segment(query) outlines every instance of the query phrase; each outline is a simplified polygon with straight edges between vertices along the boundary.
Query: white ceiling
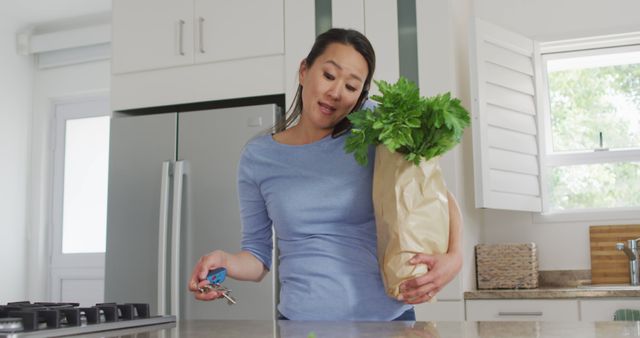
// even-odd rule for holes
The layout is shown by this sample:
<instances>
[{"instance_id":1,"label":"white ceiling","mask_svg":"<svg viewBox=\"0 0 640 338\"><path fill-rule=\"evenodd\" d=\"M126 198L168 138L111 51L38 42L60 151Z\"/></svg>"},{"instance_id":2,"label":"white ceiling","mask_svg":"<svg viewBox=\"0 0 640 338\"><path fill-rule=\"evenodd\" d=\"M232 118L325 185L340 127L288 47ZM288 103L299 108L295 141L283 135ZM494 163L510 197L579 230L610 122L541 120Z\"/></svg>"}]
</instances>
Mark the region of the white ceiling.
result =
<instances>
[{"instance_id":1,"label":"white ceiling","mask_svg":"<svg viewBox=\"0 0 640 338\"><path fill-rule=\"evenodd\" d=\"M111 0L0 0L0 13L11 17L22 25L36 25L40 23L46 23L58 21L71 18L75 18L98 13L111 12Z\"/></svg>"}]
</instances>

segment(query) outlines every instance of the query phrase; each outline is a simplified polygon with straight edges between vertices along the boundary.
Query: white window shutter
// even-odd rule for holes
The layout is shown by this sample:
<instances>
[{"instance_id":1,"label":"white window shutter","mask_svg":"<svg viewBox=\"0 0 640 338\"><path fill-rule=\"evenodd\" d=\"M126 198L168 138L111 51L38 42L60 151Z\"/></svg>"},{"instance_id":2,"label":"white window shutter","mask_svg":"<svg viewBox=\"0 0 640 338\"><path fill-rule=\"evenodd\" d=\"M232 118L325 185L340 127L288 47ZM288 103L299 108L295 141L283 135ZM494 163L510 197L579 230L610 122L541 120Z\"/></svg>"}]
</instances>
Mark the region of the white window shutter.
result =
<instances>
[{"instance_id":1,"label":"white window shutter","mask_svg":"<svg viewBox=\"0 0 640 338\"><path fill-rule=\"evenodd\" d=\"M536 115L535 56L537 49L533 40L489 23L476 19L471 32L470 60L472 107L472 125L476 207L539 212L542 208L541 199L537 119Z\"/></svg>"}]
</instances>

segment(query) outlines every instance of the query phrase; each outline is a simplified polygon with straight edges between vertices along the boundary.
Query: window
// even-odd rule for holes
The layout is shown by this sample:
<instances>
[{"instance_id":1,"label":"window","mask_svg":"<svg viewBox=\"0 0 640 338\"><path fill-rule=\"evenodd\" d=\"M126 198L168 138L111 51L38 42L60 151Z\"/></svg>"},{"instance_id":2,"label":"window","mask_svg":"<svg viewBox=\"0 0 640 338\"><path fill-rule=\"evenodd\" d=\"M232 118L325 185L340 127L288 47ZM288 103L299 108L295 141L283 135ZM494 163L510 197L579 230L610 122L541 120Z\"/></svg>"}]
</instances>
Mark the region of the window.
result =
<instances>
[{"instance_id":1,"label":"window","mask_svg":"<svg viewBox=\"0 0 640 338\"><path fill-rule=\"evenodd\" d=\"M543 174L546 189L543 200L548 212L575 210L640 207L640 105L640 46L615 48L601 48L589 50L542 54L542 66L544 77L542 95L546 96L540 111L544 125Z\"/></svg>"},{"instance_id":2,"label":"window","mask_svg":"<svg viewBox=\"0 0 640 338\"><path fill-rule=\"evenodd\" d=\"M543 213L541 221L558 220L636 218L640 213L640 88L640 32L542 43L476 18L471 36L470 71L474 178L476 207Z\"/></svg>"}]
</instances>

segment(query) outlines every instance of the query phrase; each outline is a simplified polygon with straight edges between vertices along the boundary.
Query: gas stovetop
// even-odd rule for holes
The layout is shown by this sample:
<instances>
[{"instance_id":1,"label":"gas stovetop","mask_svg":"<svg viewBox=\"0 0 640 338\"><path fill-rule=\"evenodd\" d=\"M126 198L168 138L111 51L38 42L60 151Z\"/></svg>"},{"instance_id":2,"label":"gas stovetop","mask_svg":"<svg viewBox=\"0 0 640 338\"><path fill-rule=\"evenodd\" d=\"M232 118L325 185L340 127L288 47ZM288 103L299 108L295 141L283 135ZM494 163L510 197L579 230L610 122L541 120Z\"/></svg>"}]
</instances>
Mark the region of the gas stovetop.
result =
<instances>
[{"instance_id":1,"label":"gas stovetop","mask_svg":"<svg viewBox=\"0 0 640 338\"><path fill-rule=\"evenodd\" d=\"M9 303L5 305L0 305L0 338L17 337L44 337L70 335L84 334L88 333L175 322L175 316L150 316L148 304L134 303L117 304L113 303L102 303L89 307L80 307L78 303L59 303L37 302L33 303L26 301Z\"/></svg>"}]
</instances>

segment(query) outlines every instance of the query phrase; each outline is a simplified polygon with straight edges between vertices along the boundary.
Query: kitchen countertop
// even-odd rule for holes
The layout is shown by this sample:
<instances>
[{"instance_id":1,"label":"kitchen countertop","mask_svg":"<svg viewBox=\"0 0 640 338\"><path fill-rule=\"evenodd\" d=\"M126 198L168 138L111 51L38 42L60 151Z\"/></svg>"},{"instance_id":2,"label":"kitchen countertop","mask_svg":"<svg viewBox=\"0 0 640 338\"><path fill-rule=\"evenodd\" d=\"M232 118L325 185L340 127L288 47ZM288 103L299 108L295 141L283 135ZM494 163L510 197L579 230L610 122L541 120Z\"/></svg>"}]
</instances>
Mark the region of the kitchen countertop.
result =
<instances>
[{"instance_id":1,"label":"kitchen countertop","mask_svg":"<svg viewBox=\"0 0 640 338\"><path fill-rule=\"evenodd\" d=\"M538 338L553 337L573 338L620 337L640 337L640 322L442 322L324 322L290 321L201 320L199 321L182 321L177 323L126 330L101 333L85 337L122 337L169 338L190 337L261 338L265 337L284 338L314 338L338 337L342 338L359 337L430 338L461 337L465 338L504 337Z\"/></svg>"},{"instance_id":2,"label":"kitchen countertop","mask_svg":"<svg viewBox=\"0 0 640 338\"><path fill-rule=\"evenodd\" d=\"M595 286L567 287L544 287L533 289L501 289L468 291L464 293L464 300L485 299L564 299L587 298L622 297L640 297L640 286L628 286L614 285L610 286L604 285L599 285Z\"/></svg>"}]
</instances>

